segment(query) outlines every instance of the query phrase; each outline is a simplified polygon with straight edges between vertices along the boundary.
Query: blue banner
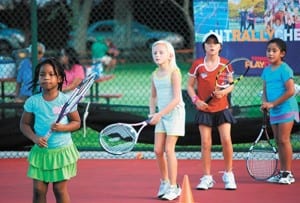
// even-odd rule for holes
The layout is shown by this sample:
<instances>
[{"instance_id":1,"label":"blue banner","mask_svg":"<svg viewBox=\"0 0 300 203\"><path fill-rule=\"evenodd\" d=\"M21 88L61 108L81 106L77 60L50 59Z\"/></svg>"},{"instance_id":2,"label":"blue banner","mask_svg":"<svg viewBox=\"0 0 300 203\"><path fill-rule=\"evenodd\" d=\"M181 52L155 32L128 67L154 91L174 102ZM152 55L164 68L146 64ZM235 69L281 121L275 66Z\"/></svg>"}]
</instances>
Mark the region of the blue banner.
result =
<instances>
[{"instance_id":1,"label":"blue banner","mask_svg":"<svg viewBox=\"0 0 300 203\"><path fill-rule=\"evenodd\" d=\"M277 37L283 39L287 44L287 53L284 60L293 68L295 74L300 74L300 21L299 2L292 0L215 0L194 0L195 40L196 38L196 57L204 57L202 42L203 35L210 31L218 33L223 39L223 43L221 55L229 59L240 57L246 57L251 59L249 75L257 76L261 74L263 68L268 64L268 60L266 56L266 43L271 39ZM243 69L235 71L242 74Z\"/></svg>"}]
</instances>

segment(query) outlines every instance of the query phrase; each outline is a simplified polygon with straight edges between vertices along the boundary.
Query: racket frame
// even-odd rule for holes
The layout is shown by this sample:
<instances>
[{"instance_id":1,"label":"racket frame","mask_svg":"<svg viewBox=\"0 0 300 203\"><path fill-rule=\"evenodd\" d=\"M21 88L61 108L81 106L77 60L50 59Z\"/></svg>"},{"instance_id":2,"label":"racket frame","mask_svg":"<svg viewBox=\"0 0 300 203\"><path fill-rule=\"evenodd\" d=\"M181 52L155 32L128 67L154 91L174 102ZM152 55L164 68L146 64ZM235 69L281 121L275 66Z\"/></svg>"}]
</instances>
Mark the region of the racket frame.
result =
<instances>
[{"instance_id":1,"label":"racket frame","mask_svg":"<svg viewBox=\"0 0 300 203\"><path fill-rule=\"evenodd\" d=\"M55 122L55 123L59 123L63 117L67 115L81 100L82 99L93 84L96 78L96 73L91 73L78 85L76 89L75 88L65 104L63 106ZM48 140L52 133L52 132L51 128L44 137Z\"/></svg>"},{"instance_id":2,"label":"racket frame","mask_svg":"<svg viewBox=\"0 0 300 203\"><path fill-rule=\"evenodd\" d=\"M259 134L255 141L253 142L248 151L246 158L246 166L248 174L254 179L257 180L262 181L266 180L275 175L278 171L278 151L274 145L270 142L270 138L268 133L267 130L267 120L268 114L267 110L264 109L263 112L263 123ZM258 144L264 134L265 137L267 142L275 155L275 165L273 171L273 173L270 173L270 175L263 178L261 178L253 174L250 169L249 163L251 159L250 158L255 146Z\"/></svg>"},{"instance_id":3,"label":"racket frame","mask_svg":"<svg viewBox=\"0 0 300 203\"><path fill-rule=\"evenodd\" d=\"M223 90L224 89L228 88L233 85L237 83L242 79L245 77L248 72L250 68L250 65L248 65L245 69L244 73L235 79L231 82L229 83L224 87L220 87L217 82L222 73L226 68L227 70L229 66L236 62L241 61L251 61L248 58L244 57L241 57L230 60L228 63L227 63L221 67L221 68L218 72L216 76L215 85L215 86L214 90L219 89ZM214 95L213 91L205 101L206 104L207 102L207 104L213 99Z\"/></svg>"},{"instance_id":4,"label":"racket frame","mask_svg":"<svg viewBox=\"0 0 300 203\"><path fill-rule=\"evenodd\" d=\"M100 131L99 136L99 142L103 149L107 152L114 155L119 155L124 154L129 152L133 149L137 142L140 134L143 129L148 125L151 119L151 118L148 119L141 122L135 123L118 123L110 124ZM130 131L135 133L130 133L130 135L133 141L130 143L133 143L129 147L124 150L115 150L112 148L107 147L107 145L105 141L105 139L103 139L103 132L110 128L114 127L114 126L118 127L122 126L126 126L126 128L130 128ZM140 126L138 130L137 130L133 127L137 127ZM133 135L135 136L132 136Z\"/></svg>"}]
</instances>

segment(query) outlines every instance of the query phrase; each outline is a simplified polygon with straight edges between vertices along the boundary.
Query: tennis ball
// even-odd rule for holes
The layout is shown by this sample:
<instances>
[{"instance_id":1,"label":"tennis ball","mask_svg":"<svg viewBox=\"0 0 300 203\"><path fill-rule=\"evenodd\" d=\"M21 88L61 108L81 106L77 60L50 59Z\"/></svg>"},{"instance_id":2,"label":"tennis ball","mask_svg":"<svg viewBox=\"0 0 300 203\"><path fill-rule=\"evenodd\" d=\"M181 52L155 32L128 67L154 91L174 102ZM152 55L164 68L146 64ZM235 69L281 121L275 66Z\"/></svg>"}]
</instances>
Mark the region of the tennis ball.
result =
<instances>
[{"instance_id":1,"label":"tennis ball","mask_svg":"<svg viewBox=\"0 0 300 203\"><path fill-rule=\"evenodd\" d=\"M141 152L137 152L136 155L136 159L143 159L143 153Z\"/></svg>"}]
</instances>

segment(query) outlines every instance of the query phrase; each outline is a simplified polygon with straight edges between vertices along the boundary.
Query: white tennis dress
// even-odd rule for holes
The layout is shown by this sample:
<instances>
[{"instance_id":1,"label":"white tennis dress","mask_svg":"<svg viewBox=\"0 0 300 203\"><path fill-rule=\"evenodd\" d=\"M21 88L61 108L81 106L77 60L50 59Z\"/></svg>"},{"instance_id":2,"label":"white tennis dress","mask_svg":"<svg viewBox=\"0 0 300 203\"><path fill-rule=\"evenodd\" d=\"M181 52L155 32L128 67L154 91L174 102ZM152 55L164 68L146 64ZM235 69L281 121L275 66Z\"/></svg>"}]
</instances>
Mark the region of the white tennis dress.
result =
<instances>
[{"instance_id":1,"label":"white tennis dress","mask_svg":"<svg viewBox=\"0 0 300 203\"><path fill-rule=\"evenodd\" d=\"M161 121L155 126L155 133L166 133L167 135L174 136L184 136L185 132L185 105L182 98L182 93L180 96L180 103L170 112L162 117ZM156 88L157 96L157 104L159 111L166 107L171 101L173 98L173 89L172 85L171 76L172 72L169 73L169 74L162 77L157 77L157 72L158 68L153 73L153 81ZM173 71L179 71L180 74L180 72L179 68L177 68Z\"/></svg>"}]
</instances>

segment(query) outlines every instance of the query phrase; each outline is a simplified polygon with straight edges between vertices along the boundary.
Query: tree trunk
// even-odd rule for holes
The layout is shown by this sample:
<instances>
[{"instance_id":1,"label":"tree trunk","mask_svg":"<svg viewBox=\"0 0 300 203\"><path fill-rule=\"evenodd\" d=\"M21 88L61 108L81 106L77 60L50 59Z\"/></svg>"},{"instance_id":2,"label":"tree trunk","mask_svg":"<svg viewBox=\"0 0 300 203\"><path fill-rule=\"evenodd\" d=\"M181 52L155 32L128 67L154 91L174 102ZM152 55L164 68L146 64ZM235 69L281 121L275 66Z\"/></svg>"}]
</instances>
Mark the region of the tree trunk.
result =
<instances>
[{"instance_id":1,"label":"tree trunk","mask_svg":"<svg viewBox=\"0 0 300 203\"><path fill-rule=\"evenodd\" d=\"M132 12L131 0L115 0L114 2L114 6L115 10L114 13L114 17L117 22L117 23L114 29L114 43L120 48L125 49L130 48L132 47L131 40L132 36L131 38L132 33L131 32Z\"/></svg>"},{"instance_id":2,"label":"tree trunk","mask_svg":"<svg viewBox=\"0 0 300 203\"><path fill-rule=\"evenodd\" d=\"M72 0L71 3L71 7L73 15L72 18L72 29L74 32L74 46L75 50L80 54L78 55L85 55L91 50L87 50L86 42L87 36L87 35L86 31L88 26L90 14L92 8L92 4L93 0L83 0L85 1L77 0Z\"/></svg>"},{"instance_id":3,"label":"tree trunk","mask_svg":"<svg viewBox=\"0 0 300 203\"><path fill-rule=\"evenodd\" d=\"M184 16L185 16L186 21L189 28L191 38L189 47L193 49L196 47L193 47L195 43L193 42L195 41L194 28L193 20L190 13L190 0L185 0L183 1L183 5L181 5L175 0L170 0L176 7L182 11Z\"/></svg>"}]
</instances>

